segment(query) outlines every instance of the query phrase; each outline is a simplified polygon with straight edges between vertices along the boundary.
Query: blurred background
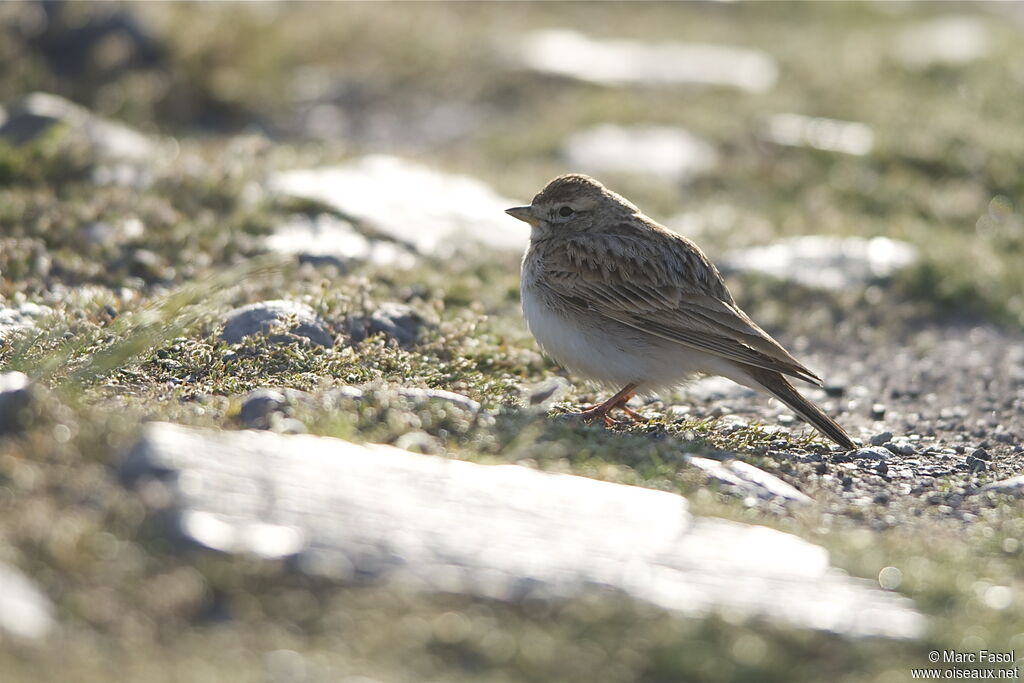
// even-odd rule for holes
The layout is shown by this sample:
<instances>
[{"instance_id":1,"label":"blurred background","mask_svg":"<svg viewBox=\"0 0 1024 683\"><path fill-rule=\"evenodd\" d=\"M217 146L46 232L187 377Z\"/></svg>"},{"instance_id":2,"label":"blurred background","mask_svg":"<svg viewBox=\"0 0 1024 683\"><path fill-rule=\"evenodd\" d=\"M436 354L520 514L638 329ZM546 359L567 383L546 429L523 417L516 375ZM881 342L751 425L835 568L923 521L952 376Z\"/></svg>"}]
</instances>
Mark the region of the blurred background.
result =
<instances>
[{"instance_id":1,"label":"blurred background","mask_svg":"<svg viewBox=\"0 0 1024 683\"><path fill-rule=\"evenodd\" d=\"M397 4L382 8L372 4L184 3L106 4L51 2L5 4L2 13L0 100L10 106L31 91L53 93L149 134L218 145L236 136L289 146L299 158L277 160L275 167L323 164L372 153L395 154L430 168L474 176L519 203L529 198L553 175L570 170L589 172L713 252L765 242L781 235L814 234L885 236L908 241L922 256L907 288L917 296L1018 325L1024 320L1021 270L1008 264L1022 252L1019 161L1024 145L1014 93L1024 79L1024 61L1015 41L1024 13L1018 3L640 3ZM16 141L27 135L9 125L4 138Z\"/></svg>"},{"instance_id":2,"label":"blurred background","mask_svg":"<svg viewBox=\"0 0 1024 683\"><path fill-rule=\"evenodd\" d=\"M1023 3L895 2L484 3L104 3L0 2L0 361L40 387L26 425L0 424L0 568L16 567L38 585L57 636L0 648L0 679L71 680L57 647L82 680L345 680L537 680L904 681L931 648L1024 648L1020 625L1022 504L968 500L965 487L979 471L1019 472L1022 394L1009 391L1024 323ZM122 487L115 468L147 419L229 430L255 426L384 443L475 461L512 462L686 494L699 512L780 528L826 546L839 568L909 595L930 621L926 638L912 643L857 639L720 617L688 621L626 599L591 596L563 603L516 604L327 584L275 562L182 549L159 531L151 497ZM599 434L550 424L528 408L537 381L562 380L521 324L517 266L527 235L502 209L527 202L553 175L588 172L709 252L750 316L831 380L825 399L855 435L913 434L936 449L907 465L907 482L874 469L825 477L819 463L766 454L811 446L756 425L791 425L763 400L713 388L677 407L666 396L658 433ZM811 493L820 506L805 514L710 494L679 452L739 452ZM314 343L224 337L224 310L278 298L306 304ZM461 392L497 419L470 419L442 401L409 408L394 392L412 387ZM281 420L249 424L241 416L246 392L270 386L314 397L280 399ZM359 404L323 403L323 390L377 382ZM735 413L749 421L729 432L712 420ZM5 343L27 330L40 332L34 346ZM284 257L285 267L259 271L266 255ZM578 384L573 403L596 398Z\"/></svg>"}]
</instances>

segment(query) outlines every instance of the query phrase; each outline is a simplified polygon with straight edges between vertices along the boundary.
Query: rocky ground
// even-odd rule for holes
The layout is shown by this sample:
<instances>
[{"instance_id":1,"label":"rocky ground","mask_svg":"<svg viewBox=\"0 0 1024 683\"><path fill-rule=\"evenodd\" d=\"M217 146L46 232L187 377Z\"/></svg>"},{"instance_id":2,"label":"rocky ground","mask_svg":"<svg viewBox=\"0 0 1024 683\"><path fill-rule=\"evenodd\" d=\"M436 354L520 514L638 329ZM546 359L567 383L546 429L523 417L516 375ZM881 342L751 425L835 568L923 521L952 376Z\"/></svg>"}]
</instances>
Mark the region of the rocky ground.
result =
<instances>
[{"instance_id":1,"label":"rocky ground","mask_svg":"<svg viewBox=\"0 0 1024 683\"><path fill-rule=\"evenodd\" d=\"M1024 74L1014 42L1020 13L1011 6L789 5L582 6L298 6L115 6L27 4L0 7L0 341L0 664L6 680L307 680L897 681L930 664L929 653L1024 652L1022 561L1024 470L1024 226L1017 105L1004 95ZM714 377L632 406L650 419L607 429L561 416L600 397L539 353L518 311L518 259L527 235L502 209L524 202L553 175L569 170L589 171L709 251L744 309L827 382L804 391L844 425L861 447L848 453L822 440L775 401ZM975 660L943 666L967 675L1016 665ZM444 22L452 31L422 32L424 22Z\"/></svg>"}]
</instances>

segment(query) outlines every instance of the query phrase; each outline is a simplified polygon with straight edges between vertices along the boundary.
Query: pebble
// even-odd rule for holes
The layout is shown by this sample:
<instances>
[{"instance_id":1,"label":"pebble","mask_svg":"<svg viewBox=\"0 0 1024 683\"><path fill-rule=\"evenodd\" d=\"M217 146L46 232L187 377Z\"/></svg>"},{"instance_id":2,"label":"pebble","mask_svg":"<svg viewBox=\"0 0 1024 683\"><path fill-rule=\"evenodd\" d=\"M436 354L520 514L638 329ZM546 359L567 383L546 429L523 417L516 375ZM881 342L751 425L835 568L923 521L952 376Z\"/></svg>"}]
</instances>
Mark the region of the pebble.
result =
<instances>
[{"instance_id":1,"label":"pebble","mask_svg":"<svg viewBox=\"0 0 1024 683\"><path fill-rule=\"evenodd\" d=\"M571 387L570 383L564 377L552 377L540 383L527 388L523 393L523 399L527 406L538 407L545 410L555 403L561 400L567 394Z\"/></svg>"},{"instance_id":2,"label":"pebble","mask_svg":"<svg viewBox=\"0 0 1024 683\"><path fill-rule=\"evenodd\" d=\"M8 634L25 640L42 638L52 631L55 625L53 604L33 580L14 567L0 562L0 634Z\"/></svg>"},{"instance_id":3,"label":"pebble","mask_svg":"<svg viewBox=\"0 0 1024 683\"><path fill-rule=\"evenodd\" d=\"M971 457L985 461L990 461L991 457L989 453L983 448L977 448L971 453Z\"/></svg>"},{"instance_id":4,"label":"pebble","mask_svg":"<svg viewBox=\"0 0 1024 683\"><path fill-rule=\"evenodd\" d=\"M989 470L989 467L985 460L972 456L968 456L965 461L969 471L972 473L981 472L985 472Z\"/></svg>"},{"instance_id":5,"label":"pebble","mask_svg":"<svg viewBox=\"0 0 1024 683\"><path fill-rule=\"evenodd\" d=\"M33 93L25 96L8 107L6 119L0 122L0 138L13 145L20 145L33 142L52 129L61 128L63 134L88 146L94 156L101 159L140 162L151 161L158 150L157 146L145 135L120 123L100 118L86 109L62 97L45 93Z\"/></svg>"},{"instance_id":6,"label":"pebble","mask_svg":"<svg viewBox=\"0 0 1024 683\"><path fill-rule=\"evenodd\" d=\"M284 394L272 389L262 388L251 391L244 399L238 415L239 420L247 427L265 429L269 427L269 416L273 413L280 411L287 406L287 400Z\"/></svg>"},{"instance_id":7,"label":"pebble","mask_svg":"<svg viewBox=\"0 0 1024 683\"><path fill-rule=\"evenodd\" d=\"M877 460L885 460L889 458L892 453L887 449L882 447L872 446L859 449L851 453L853 458Z\"/></svg>"},{"instance_id":8,"label":"pebble","mask_svg":"<svg viewBox=\"0 0 1024 683\"><path fill-rule=\"evenodd\" d=\"M622 39L603 39L566 29L544 29L527 34L520 46L520 58L527 69L610 86L637 84L653 87L669 87L683 85L713 85L733 87L761 94L771 89L778 79L779 69L777 62L767 53L745 47L684 42L638 41Z\"/></svg>"},{"instance_id":9,"label":"pebble","mask_svg":"<svg viewBox=\"0 0 1024 683\"><path fill-rule=\"evenodd\" d=\"M843 384L833 383L829 383L824 386L824 390L827 396L831 398L841 398L845 393L845 387Z\"/></svg>"},{"instance_id":10,"label":"pebble","mask_svg":"<svg viewBox=\"0 0 1024 683\"><path fill-rule=\"evenodd\" d=\"M891 431L885 431L875 435L870 438L870 444L873 446L881 446L892 440L893 435Z\"/></svg>"},{"instance_id":11,"label":"pebble","mask_svg":"<svg viewBox=\"0 0 1024 683\"><path fill-rule=\"evenodd\" d=\"M261 333L265 333L283 324L287 320L294 323L287 334L275 334L268 337L269 341L276 343L287 343L293 341L298 337L306 338L312 343L329 348L333 346L333 338L324 322L309 305L286 300L272 300L252 304L235 309L226 315L224 329L220 336L225 341L232 344L239 343L247 337Z\"/></svg>"},{"instance_id":12,"label":"pebble","mask_svg":"<svg viewBox=\"0 0 1024 683\"><path fill-rule=\"evenodd\" d=\"M339 166L284 171L271 177L268 184L272 191L288 196L321 201L356 221L372 226L374 230L396 242L410 246L420 254L447 257L469 243L482 244L498 249L520 252L529 242L529 226L505 214L503 209L523 203L500 195L477 178L451 174L402 158L384 155L371 155L351 160Z\"/></svg>"},{"instance_id":13,"label":"pebble","mask_svg":"<svg viewBox=\"0 0 1024 683\"><path fill-rule=\"evenodd\" d=\"M1019 497L1024 491L1024 475L1019 475L1011 478L989 483L983 486L977 491L982 492L991 492L1012 494Z\"/></svg>"},{"instance_id":14,"label":"pebble","mask_svg":"<svg viewBox=\"0 0 1024 683\"><path fill-rule=\"evenodd\" d=\"M418 404L430 400L437 400L444 401L469 412L476 413L480 411L481 407L480 403L461 394L454 392L444 390L416 388L399 388L398 393L401 397Z\"/></svg>"},{"instance_id":15,"label":"pebble","mask_svg":"<svg viewBox=\"0 0 1024 683\"><path fill-rule=\"evenodd\" d=\"M400 346L406 347L412 345L418 340L426 322L423 317L408 305L394 302L387 302L380 305L374 312L367 316L355 317L348 320L347 326L352 343L358 343L371 336L382 334L387 337L396 340Z\"/></svg>"},{"instance_id":16,"label":"pebble","mask_svg":"<svg viewBox=\"0 0 1024 683\"><path fill-rule=\"evenodd\" d=\"M9 335L34 328L40 320L53 313L52 309L48 307L26 302L15 308L7 308L0 304L0 341L5 340Z\"/></svg>"},{"instance_id":17,"label":"pebble","mask_svg":"<svg viewBox=\"0 0 1024 683\"><path fill-rule=\"evenodd\" d=\"M871 408L870 415L872 419L879 420L883 419L886 412L886 406L879 403L874 403Z\"/></svg>"},{"instance_id":18,"label":"pebble","mask_svg":"<svg viewBox=\"0 0 1024 683\"><path fill-rule=\"evenodd\" d=\"M747 247L728 252L718 261L724 271L761 273L786 281L794 282L818 290L841 290L864 287L893 276L900 271L914 264L918 259L918 252L911 244L882 237L869 238L808 235L775 241L770 245Z\"/></svg>"},{"instance_id":19,"label":"pebble","mask_svg":"<svg viewBox=\"0 0 1024 683\"><path fill-rule=\"evenodd\" d=\"M33 399L32 389L29 379L24 373L18 372L0 373L0 434L21 432L31 420L31 410Z\"/></svg>"},{"instance_id":20,"label":"pebble","mask_svg":"<svg viewBox=\"0 0 1024 683\"><path fill-rule=\"evenodd\" d=\"M563 154L569 166L597 176L610 173L652 176L674 182L687 180L714 167L718 161L718 154L709 142L685 130L675 127L653 126L622 126L607 123L572 134L563 145Z\"/></svg>"}]
</instances>

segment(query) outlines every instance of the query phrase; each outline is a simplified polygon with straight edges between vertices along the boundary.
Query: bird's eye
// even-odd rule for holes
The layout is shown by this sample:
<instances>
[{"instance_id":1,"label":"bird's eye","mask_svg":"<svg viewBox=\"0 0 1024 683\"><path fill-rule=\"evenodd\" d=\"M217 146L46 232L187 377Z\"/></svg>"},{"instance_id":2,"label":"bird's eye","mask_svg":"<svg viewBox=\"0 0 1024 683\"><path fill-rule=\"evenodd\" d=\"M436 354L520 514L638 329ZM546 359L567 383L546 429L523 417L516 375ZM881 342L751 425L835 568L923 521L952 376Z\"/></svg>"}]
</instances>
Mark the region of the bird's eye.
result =
<instances>
[{"instance_id":1,"label":"bird's eye","mask_svg":"<svg viewBox=\"0 0 1024 683\"><path fill-rule=\"evenodd\" d=\"M562 217L567 217L571 216L574 212L572 208L568 206L564 206L559 209L558 214Z\"/></svg>"}]
</instances>

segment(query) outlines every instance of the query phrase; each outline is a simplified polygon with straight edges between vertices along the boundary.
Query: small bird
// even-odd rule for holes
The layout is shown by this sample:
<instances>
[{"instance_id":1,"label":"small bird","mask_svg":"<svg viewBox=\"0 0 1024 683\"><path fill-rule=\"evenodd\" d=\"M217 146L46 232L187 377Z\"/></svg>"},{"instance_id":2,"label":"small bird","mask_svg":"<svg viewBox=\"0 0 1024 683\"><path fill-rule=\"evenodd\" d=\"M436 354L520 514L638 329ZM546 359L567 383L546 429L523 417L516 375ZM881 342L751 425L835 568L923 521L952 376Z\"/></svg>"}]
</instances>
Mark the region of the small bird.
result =
<instances>
[{"instance_id":1,"label":"small bird","mask_svg":"<svg viewBox=\"0 0 1024 683\"><path fill-rule=\"evenodd\" d=\"M584 419L614 424L608 413L619 408L634 420L644 419L625 405L637 393L650 394L676 387L700 375L718 375L774 396L839 445L850 450L856 448L846 431L794 388L788 376L821 386L822 380L793 357L738 307L719 272L697 245L645 216L635 205L587 175L571 174L555 178L526 206L510 208L506 213L531 225L531 240L522 262L521 299L527 325L543 350L567 369L601 385L621 389L604 403L577 414Z\"/></svg>"}]
</instances>

